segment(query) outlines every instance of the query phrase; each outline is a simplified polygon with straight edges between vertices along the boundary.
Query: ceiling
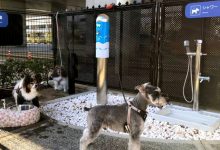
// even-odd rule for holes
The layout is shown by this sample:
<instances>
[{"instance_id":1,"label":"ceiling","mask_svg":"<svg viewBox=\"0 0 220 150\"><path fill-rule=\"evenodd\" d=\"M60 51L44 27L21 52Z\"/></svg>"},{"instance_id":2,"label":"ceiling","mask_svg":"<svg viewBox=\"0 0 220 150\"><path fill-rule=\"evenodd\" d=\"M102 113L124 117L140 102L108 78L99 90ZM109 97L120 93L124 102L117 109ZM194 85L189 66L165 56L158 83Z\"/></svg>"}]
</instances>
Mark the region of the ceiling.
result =
<instances>
[{"instance_id":1,"label":"ceiling","mask_svg":"<svg viewBox=\"0 0 220 150\"><path fill-rule=\"evenodd\" d=\"M80 9L85 7L85 0L0 0L0 9L13 10L24 10L41 11L45 11L54 12L67 9L71 9L75 10L76 9Z\"/></svg>"}]
</instances>

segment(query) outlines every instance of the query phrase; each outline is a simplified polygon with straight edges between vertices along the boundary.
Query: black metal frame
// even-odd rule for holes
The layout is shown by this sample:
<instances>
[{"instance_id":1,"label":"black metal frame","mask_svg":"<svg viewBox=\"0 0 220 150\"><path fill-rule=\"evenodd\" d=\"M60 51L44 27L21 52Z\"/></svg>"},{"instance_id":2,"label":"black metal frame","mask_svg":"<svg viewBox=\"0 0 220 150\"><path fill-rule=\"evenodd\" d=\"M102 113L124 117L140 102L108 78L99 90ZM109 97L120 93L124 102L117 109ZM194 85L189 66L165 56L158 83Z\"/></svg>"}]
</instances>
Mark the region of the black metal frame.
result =
<instances>
[{"instance_id":1,"label":"black metal frame","mask_svg":"<svg viewBox=\"0 0 220 150\"><path fill-rule=\"evenodd\" d=\"M6 56L7 58L8 51L14 48L15 48L14 53L14 54L18 54L18 56L16 55L13 56L13 54L10 56L14 59L27 59L27 55L26 57L24 53L25 52L18 52L17 53L16 48L20 49L24 49L22 50L27 52L25 53L28 54L28 48L25 48L26 45L27 47L27 43L24 43L25 40L24 39L27 38L27 34L23 36L23 44L15 45L8 45L10 44L4 45L0 45L0 57L4 60ZM32 12L20 11L16 11L4 9L2 9L0 10L6 12L10 14L14 14L17 15L17 14L21 15L25 15L25 17L30 16L36 16L41 17L45 16L47 17L51 17L52 20L53 18L51 13ZM35 46L36 52L36 59L41 59L41 55L42 57L42 59L53 59L53 56L50 56L49 53L48 53L50 49L49 48L48 46L45 46L45 48L43 48L40 46ZM52 38L53 38L51 42L53 48L52 49L52 50L56 50L56 41L54 41L54 37L57 37L52 33L56 33L52 30L51 29ZM25 28L27 27L23 26L23 30L27 29ZM44 52L41 50L47 50L48 52ZM20 56L20 54L23 54L24 56ZM38 20L43 19L41 18L39 19L35 19ZM34 33L36 31L34 31L30 33ZM24 26L24 21L23 24ZM22 19L24 19L23 17ZM35 58L34 56L33 58ZM12 51L11 52L12 54ZM52 54L52 51L51 52Z\"/></svg>"},{"instance_id":2,"label":"black metal frame","mask_svg":"<svg viewBox=\"0 0 220 150\"><path fill-rule=\"evenodd\" d=\"M147 65L146 67L146 62L142 64L144 66L137 67L138 63L132 67L136 66L136 70L147 69L147 74L145 79L162 88L172 99L183 102L181 93L183 81L181 81L185 73L186 64L187 60L184 51L183 42L181 38L186 38L190 35L185 36L184 33L188 29L184 26L189 24L192 25L191 30L195 29L197 24L201 25L197 31L195 31L194 36L202 39L205 41L203 45L203 51L207 51L206 35L209 31L208 27L210 28L208 24L209 19L198 19L194 21L187 20L184 16L183 11L186 4L193 1L186 0L178 1L170 1L166 0L162 1L153 1L148 3L142 4L137 4L118 6L113 7L112 9L98 8L81 10L81 11L60 12L60 14L64 16L68 16L89 15L93 17L94 21L90 25L92 24L93 28L93 39L94 45L90 48L95 52L95 18L98 14L103 13L116 13L120 13L118 22L121 22L119 27L120 31L119 35L120 41L113 44L119 44L118 55L114 56L117 61L119 68L119 74L123 81L124 75L123 70L123 60L126 59L129 61L129 57L125 58L124 53L130 53L129 50L124 50L123 45L125 44L123 40L125 33L125 29L128 24L124 24L126 17L125 12L131 12L137 10L151 9L151 21L146 22L150 24L151 30L149 34L150 36L150 48L145 47L146 51L144 52L150 53L149 57L147 58L149 62L149 69ZM180 33L171 30L171 35L170 35L166 28L167 27L166 8L169 9L169 7L174 7L179 6L181 10L176 11L180 14L176 18L181 26ZM96 59L94 54L92 59L94 64L93 73L93 81L87 82L72 79L71 83L82 83L87 84L96 85ZM123 83L125 90L129 91L134 92L133 88L130 85L129 80L133 85L133 78L129 78ZM215 93L214 99L207 107L213 107L212 104L219 104L218 99L220 99L219 95ZM112 88L119 88L119 81L115 80L109 82ZM179 33L181 37L176 39L173 44L172 39L168 39L167 35L171 36L176 33L177 38ZM206 104L204 98L207 98L204 93L201 93L201 105L205 106ZM170 72L173 72L173 76L181 74L179 82L176 78L171 77ZM139 74L137 72L137 83L141 83L142 81L141 77L138 77ZM215 87L217 91L218 87L212 82L210 87ZM209 73L210 68L204 67L206 68L202 69ZM202 67L207 64L207 60L206 62L202 62ZM212 96L212 89L207 90ZM166 44L167 40L172 43ZM168 55L170 55L168 58L164 58ZM190 91L187 91L187 94L190 94ZM195 0L192 2L196 2L199 0ZM128 44L132 44L132 42L128 42ZM140 73L142 77L144 73ZM171 18L176 16L170 16ZM142 40L146 42L146 39ZM165 46L171 46L170 48ZM178 47L178 49L172 49ZM129 73L127 69L126 73ZM114 78L118 78L116 75ZM218 76L214 77L218 79ZM138 58L132 59L137 60ZM201 90L204 91L203 87ZM134 75L134 73L130 75Z\"/></svg>"},{"instance_id":3,"label":"black metal frame","mask_svg":"<svg viewBox=\"0 0 220 150\"><path fill-rule=\"evenodd\" d=\"M123 25L123 12L126 11L134 10L147 9L152 9L152 26L155 29L151 31L153 36L152 38L151 36L152 41L153 41L158 38L156 32L157 32L155 23L157 23L157 15L154 15L155 12L154 7L156 7L156 3L152 2L144 4L123 5L121 6L114 6L114 8L112 9L99 8L93 9L87 9L79 11L73 11L63 12L59 12L59 15L64 16L62 17L71 16L74 18L74 16L83 15L88 14L86 15L91 15L94 17L94 21L98 14L104 13L119 12L120 14L120 43L119 56L117 56L119 60L119 74L122 79L122 45ZM150 62L153 63L149 66L151 66L150 70L150 79L153 84L156 84L157 80L156 77L157 73L154 73L155 67L157 67L156 62L157 64L157 60L156 57L151 57L151 58ZM71 78L69 82L73 84L76 80L77 83L89 84L92 85L96 85L96 65L94 65L94 71L95 69L93 76L93 82L86 82ZM158 45L154 43L152 47L151 45L151 50L152 55L156 55L156 53L154 53L154 46L156 45ZM72 67L68 67L69 69L69 75L73 74L71 70ZM74 93L74 88L73 90L71 86L69 93ZM71 56L69 59L68 66L71 66ZM94 53L93 61L96 62L95 54ZM114 85L114 88L119 88L119 83L117 86L117 83L115 87ZM72 52L69 51L69 53L76 53L74 49ZM93 22L93 27L95 30L95 22ZM95 43L95 33L93 38L94 42ZM95 49L95 44L94 45L94 51ZM153 16L156 16L155 19ZM74 29L74 24L73 27Z\"/></svg>"}]
</instances>

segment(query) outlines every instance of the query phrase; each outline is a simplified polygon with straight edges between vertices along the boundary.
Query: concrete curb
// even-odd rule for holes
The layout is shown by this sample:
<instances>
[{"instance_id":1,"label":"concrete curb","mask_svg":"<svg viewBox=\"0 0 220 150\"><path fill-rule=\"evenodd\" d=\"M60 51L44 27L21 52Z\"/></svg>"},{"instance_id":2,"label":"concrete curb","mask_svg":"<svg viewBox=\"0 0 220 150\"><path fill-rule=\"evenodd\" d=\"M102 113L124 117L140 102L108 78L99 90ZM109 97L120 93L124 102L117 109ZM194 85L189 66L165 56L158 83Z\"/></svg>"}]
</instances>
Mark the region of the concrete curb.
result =
<instances>
[{"instance_id":1,"label":"concrete curb","mask_svg":"<svg viewBox=\"0 0 220 150\"><path fill-rule=\"evenodd\" d=\"M194 141L178 140L173 140L155 139L143 137L141 137L141 142L144 143L153 143L160 146L161 148L164 147L164 144L171 146L173 145L174 148L173 149L175 150L175 146L178 144L184 145L184 144L188 145L192 145L198 150L216 150L212 148L213 143L215 146L215 144L219 145L220 143L220 141L202 141L198 140ZM112 138L117 138L128 139L129 137L129 135L127 134L122 134L112 133L101 131L101 134L99 135L103 135L108 136ZM56 121L57 124L70 127L71 128L78 130L83 130L86 128L79 126L71 125L67 125L61 122Z\"/></svg>"}]
</instances>

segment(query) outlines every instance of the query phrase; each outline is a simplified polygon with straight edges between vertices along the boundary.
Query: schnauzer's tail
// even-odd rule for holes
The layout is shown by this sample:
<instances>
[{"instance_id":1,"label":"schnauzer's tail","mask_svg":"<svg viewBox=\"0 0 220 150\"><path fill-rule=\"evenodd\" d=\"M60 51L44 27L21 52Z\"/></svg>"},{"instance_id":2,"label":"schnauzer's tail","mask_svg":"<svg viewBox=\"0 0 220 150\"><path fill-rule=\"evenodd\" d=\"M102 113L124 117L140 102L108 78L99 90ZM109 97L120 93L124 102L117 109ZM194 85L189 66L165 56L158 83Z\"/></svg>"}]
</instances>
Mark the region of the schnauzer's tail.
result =
<instances>
[{"instance_id":1,"label":"schnauzer's tail","mask_svg":"<svg viewBox=\"0 0 220 150\"><path fill-rule=\"evenodd\" d=\"M92 108L85 107L84 106L84 111L88 111Z\"/></svg>"}]
</instances>

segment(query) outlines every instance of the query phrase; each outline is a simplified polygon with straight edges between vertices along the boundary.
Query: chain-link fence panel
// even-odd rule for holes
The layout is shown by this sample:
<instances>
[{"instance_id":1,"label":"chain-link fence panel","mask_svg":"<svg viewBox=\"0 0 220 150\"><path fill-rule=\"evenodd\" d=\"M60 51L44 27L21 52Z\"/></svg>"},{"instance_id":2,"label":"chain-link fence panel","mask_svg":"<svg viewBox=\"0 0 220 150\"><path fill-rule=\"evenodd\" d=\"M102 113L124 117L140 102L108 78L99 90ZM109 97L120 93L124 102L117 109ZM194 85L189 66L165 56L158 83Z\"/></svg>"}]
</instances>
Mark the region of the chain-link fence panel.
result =
<instances>
[{"instance_id":1,"label":"chain-link fence panel","mask_svg":"<svg viewBox=\"0 0 220 150\"><path fill-rule=\"evenodd\" d=\"M151 45L153 44L152 37L152 23L153 25L152 18L152 8L148 8L150 9L142 9L126 11L123 12L123 27L122 34L123 32L122 38L123 42L122 43L122 82L125 89L129 90L133 90L134 86L151 81L150 77L150 73L153 71L151 67L152 66L151 61L152 53L152 49Z\"/></svg>"},{"instance_id":2,"label":"chain-link fence panel","mask_svg":"<svg viewBox=\"0 0 220 150\"><path fill-rule=\"evenodd\" d=\"M162 18L162 36L161 47L160 52L162 56L162 86L163 91L169 95L173 100L180 102L185 102L183 98L183 86L185 78L187 73L188 61L188 57L186 54L186 50L184 46L184 40L190 40L190 47L192 52L196 52L196 44L195 40L199 39L203 39L202 49L202 53L207 53L207 56L201 56L201 75L208 76L211 78L210 82L204 81L200 83L199 100L200 106L207 108L214 108L216 109L220 102L219 97L219 63L218 59L219 55L218 50L219 44L218 37L219 27L218 23L220 18L193 19L187 19L184 14L185 8L186 3L178 3L173 4L167 2L163 4L162 11L164 15ZM191 92L190 79L188 78L185 89L186 96L190 101L192 93ZM194 73L195 57L193 57L193 69L193 84L194 82Z\"/></svg>"}]
</instances>

